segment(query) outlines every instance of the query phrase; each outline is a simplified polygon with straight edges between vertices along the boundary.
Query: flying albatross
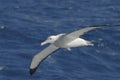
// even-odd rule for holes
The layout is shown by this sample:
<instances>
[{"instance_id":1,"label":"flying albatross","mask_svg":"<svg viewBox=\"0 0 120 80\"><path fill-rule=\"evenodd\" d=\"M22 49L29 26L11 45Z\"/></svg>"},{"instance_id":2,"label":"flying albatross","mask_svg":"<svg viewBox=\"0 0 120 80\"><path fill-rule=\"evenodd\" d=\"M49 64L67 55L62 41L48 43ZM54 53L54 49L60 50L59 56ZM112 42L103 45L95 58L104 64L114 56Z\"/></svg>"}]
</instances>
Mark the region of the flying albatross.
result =
<instances>
[{"instance_id":1,"label":"flying albatross","mask_svg":"<svg viewBox=\"0 0 120 80\"><path fill-rule=\"evenodd\" d=\"M79 37L85 34L85 33L96 29L105 27L109 27L111 25L105 25L101 26L93 26L80 29L67 34L61 34L49 36L45 41L41 43L41 46L46 44L49 43L50 43L50 45L42 51L34 56L31 63L30 68L30 74L32 75L36 70L41 62L54 52L59 49L61 48L65 48L69 50L71 50L72 47L85 46L93 46L93 43L84 39L83 39Z\"/></svg>"}]
</instances>

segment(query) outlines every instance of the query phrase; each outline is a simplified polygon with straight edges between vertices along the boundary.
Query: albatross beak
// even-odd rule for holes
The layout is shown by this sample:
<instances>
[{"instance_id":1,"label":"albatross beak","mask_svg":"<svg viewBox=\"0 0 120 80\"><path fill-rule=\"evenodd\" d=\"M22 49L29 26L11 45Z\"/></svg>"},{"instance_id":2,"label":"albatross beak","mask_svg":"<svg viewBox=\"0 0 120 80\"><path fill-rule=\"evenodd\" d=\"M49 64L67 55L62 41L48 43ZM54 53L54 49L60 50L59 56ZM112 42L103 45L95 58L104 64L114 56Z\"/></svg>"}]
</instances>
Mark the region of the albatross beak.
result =
<instances>
[{"instance_id":1,"label":"albatross beak","mask_svg":"<svg viewBox=\"0 0 120 80\"><path fill-rule=\"evenodd\" d=\"M43 42L42 41L41 46L42 46L48 43L47 40Z\"/></svg>"}]
</instances>

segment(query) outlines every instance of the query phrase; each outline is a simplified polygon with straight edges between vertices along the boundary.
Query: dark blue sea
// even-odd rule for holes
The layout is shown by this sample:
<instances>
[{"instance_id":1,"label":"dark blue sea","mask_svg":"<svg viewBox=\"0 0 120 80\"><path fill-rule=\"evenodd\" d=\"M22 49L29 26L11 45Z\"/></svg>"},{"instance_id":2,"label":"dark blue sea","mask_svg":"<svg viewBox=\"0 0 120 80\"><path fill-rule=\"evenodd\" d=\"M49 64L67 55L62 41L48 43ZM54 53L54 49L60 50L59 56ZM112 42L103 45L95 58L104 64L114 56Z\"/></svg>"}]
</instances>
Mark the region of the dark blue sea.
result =
<instances>
[{"instance_id":1,"label":"dark blue sea","mask_svg":"<svg viewBox=\"0 0 120 80\"><path fill-rule=\"evenodd\" d=\"M29 71L30 64L32 59L34 55L41 51L49 45L41 46L40 47L40 43L48 37L48 36L63 33L68 33L75 30L88 26L97 25L107 25L105 24L115 25L120 24L120 0L0 0L0 80L120 80L120 26L114 27L116 26L108 27L110 28L99 29L89 32L82 36L81 37L94 43L94 46L80 47L74 48L70 51L65 49L61 49L51 55L45 60L41 63L38 69L33 76L30 76Z\"/></svg>"}]
</instances>

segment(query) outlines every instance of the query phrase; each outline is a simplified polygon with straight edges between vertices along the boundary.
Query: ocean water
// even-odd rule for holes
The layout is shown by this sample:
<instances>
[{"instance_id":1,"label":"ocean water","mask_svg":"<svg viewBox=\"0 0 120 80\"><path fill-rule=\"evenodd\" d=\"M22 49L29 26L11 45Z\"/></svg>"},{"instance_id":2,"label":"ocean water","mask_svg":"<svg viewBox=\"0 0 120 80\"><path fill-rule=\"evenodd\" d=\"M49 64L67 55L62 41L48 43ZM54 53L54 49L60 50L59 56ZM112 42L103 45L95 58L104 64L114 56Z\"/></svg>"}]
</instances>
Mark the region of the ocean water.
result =
<instances>
[{"instance_id":1,"label":"ocean water","mask_svg":"<svg viewBox=\"0 0 120 80\"><path fill-rule=\"evenodd\" d=\"M49 45L41 46L39 44L49 36L61 33L68 33L75 30L88 26L97 25L103 25L108 24L113 25L120 24L120 0L0 0L0 80L120 80L120 26L113 26L109 28L100 29L89 32L82 36L84 39L92 41L95 45L92 47L81 47L73 48L70 52L65 49L61 49L56 52L43 61L33 76L30 76L29 71L29 67L33 56L48 46Z\"/></svg>"}]
</instances>

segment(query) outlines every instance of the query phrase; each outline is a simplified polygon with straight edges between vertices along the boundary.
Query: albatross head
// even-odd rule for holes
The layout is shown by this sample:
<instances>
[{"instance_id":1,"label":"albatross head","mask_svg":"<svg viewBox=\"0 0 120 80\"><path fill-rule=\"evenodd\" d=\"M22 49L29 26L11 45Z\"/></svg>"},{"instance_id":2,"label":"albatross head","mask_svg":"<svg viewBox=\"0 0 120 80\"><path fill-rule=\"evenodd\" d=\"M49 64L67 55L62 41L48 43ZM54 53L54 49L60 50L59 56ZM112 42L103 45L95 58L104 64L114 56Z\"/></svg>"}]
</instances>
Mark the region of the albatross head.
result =
<instances>
[{"instance_id":1,"label":"albatross head","mask_svg":"<svg viewBox=\"0 0 120 80\"><path fill-rule=\"evenodd\" d=\"M58 36L52 35L53 36L49 36L47 39L46 41L45 39L45 41L41 43L41 46L46 44L49 43L54 43L58 38Z\"/></svg>"}]
</instances>

